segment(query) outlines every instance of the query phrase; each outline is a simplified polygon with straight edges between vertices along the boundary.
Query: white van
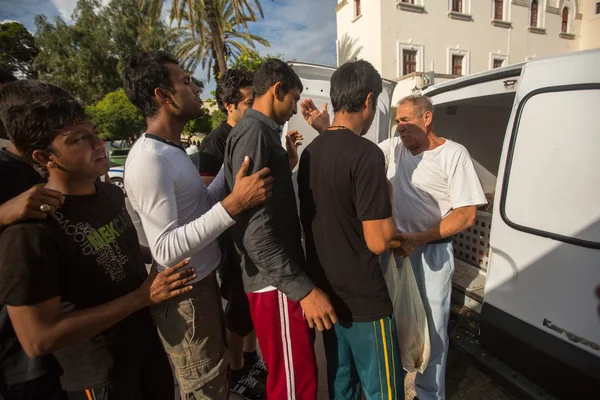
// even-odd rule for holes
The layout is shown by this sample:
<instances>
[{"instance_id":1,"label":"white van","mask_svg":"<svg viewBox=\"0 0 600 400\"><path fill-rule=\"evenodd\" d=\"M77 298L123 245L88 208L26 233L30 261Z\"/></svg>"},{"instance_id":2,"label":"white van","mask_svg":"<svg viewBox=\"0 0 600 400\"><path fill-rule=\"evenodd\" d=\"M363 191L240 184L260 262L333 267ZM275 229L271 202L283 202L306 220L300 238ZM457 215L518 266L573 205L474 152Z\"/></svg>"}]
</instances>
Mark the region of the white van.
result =
<instances>
[{"instance_id":1,"label":"white van","mask_svg":"<svg viewBox=\"0 0 600 400\"><path fill-rule=\"evenodd\" d=\"M598 398L600 391L600 317L594 289L600 284L600 49L504 67L435 85L423 91L434 102L436 131L438 135L461 143L469 150L486 193L492 205L479 211L476 225L456 237L454 242L456 265L454 298L479 313L480 341L484 349L551 392L564 398ZM295 69L306 86L302 98L312 97L319 108L328 99L329 79L334 69L295 63ZM394 83L385 80L377 119L367 137L378 143L389 136L390 101ZM305 147L316 135L298 113L288 124L288 129L298 129L305 135Z\"/></svg>"},{"instance_id":2,"label":"white van","mask_svg":"<svg viewBox=\"0 0 600 400\"><path fill-rule=\"evenodd\" d=\"M476 225L457 236L454 244L457 263L455 283L461 284L467 299L480 303L480 340L485 349L550 391L567 398L598 398L600 386L600 326L595 289L600 283L600 104L600 49L558 57L533 61L454 80L426 89L423 93L430 96L435 106L436 133L466 146L475 162L484 189L493 204L492 214L480 210Z\"/></svg>"}]
</instances>

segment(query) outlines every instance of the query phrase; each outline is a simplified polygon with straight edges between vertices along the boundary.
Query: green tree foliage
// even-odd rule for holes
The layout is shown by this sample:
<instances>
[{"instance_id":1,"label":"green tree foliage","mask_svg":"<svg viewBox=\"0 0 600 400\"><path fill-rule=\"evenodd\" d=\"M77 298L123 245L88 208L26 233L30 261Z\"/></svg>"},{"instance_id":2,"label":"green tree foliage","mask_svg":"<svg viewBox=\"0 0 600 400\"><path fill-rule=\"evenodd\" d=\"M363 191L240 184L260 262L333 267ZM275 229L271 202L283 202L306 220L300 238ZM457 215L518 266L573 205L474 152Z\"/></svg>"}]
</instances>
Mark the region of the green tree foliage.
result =
<instances>
[{"instance_id":1,"label":"green tree foliage","mask_svg":"<svg viewBox=\"0 0 600 400\"><path fill-rule=\"evenodd\" d=\"M73 23L68 25L59 16L51 23L42 15L36 16L36 41L40 51L35 60L35 67L39 72L40 78L62 87L88 105L97 102L107 94L122 87L122 72L125 58L134 53L146 50L170 49L171 41L176 41L176 37L167 35L165 27L160 20L154 21L152 25L147 25L147 17L140 9L136 0L113 0L105 7L97 0L79 0L72 16Z\"/></svg>"},{"instance_id":2,"label":"green tree foliage","mask_svg":"<svg viewBox=\"0 0 600 400\"><path fill-rule=\"evenodd\" d=\"M135 138L145 130L146 123L140 112L137 109L128 99L123 88L108 94L95 105L86 107L86 112L96 127L101 138L108 141L120 140L124 139Z\"/></svg>"},{"instance_id":3,"label":"green tree foliage","mask_svg":"<svg viewBox=\"0 0 600 400\"><path fill-rule=\"evenodd\" d=\"M221 125L221 123L226 121L228 119L227 118L226 114L219 109L216 109L211 115L211 130L213 130L217 128Z\"/></svg>"},{"instance_id":4,"label":"green tree foliage","mask_svg":"<svg viewBox=\"0 0 600 400\"><path fill-rule=\"evenodd\" d=\"M211 132L213 128L212 127L212 118L205 109L205 114L201 117L194 120L188 122L184 128L183 134L189 135L196 134L196 135L207 134Z\"/></svg>"},{"instance_id":5,"label":"green tree foliage","mask_svg":"<svg viewBox=\"0 0 600 400\"><path fill-rule=\"evenodd\" d=\"M215 37L204 8L199 8L196 12L197 23L193 24L189 21L181 27L174 28L170 32L176 33L180 39L176 47L176 55L182 60L185 67L191 70L195 70L199 66L208 71L210 80L210 72L215 77L224 72L218 62L220 55L217 54L215 46ZM241 17L235 14L233 0L214 0L218 22L220 39L225 59L231 62L237 60L241 55L255 52L257 42L269 48L270 43L261 36L250 33L239 24L240 20L245 24L256 21L256 16L242 14Z\"/></svg>"},{"instance_id":6,"label":"green tree foliage","mask_svg":"<svg viewBox=\"0 0 600 400\"><path fill-rule=\"evenodd\" d=\"M230 60L229 69L243 69L247 70L251 72L256 72L262 63L266 60L270 58L282 58L281 54L276 55L272 55L268 54L265 56L261 56L258 52L254 51L245 52L238 57L234 60Z\"/></svg>"},{"instance_id":7,"label":"green tree foliage","mask_svg":"<svg viewBox=\"0 0 600 400\"><path fill-rule=\"evenodd\" d=\"M38 53L38 49L33 36L20 22L7 22L0 24L0 68L11 71L17 71L29 78L35 78L36 74L33 66L34 60Z\"/></svg>"},{"instance_id":8,"label":"green tree foliage","mask_svg":"<svg viewBox=\"0 0 600 400\"><path fill-rule=\"evenodd\" d=\"M260 0L177 0L171 2L170 19L177 21L177 33L186 33L187 37L182 42L182 46L179 50L190 57L196 63L206 67L210 59L210 64L207 69L212 71L215 77L227 71L227 60L237 56L244 46L254 49L254 42L259 42L268 46L268 42L259 36L250 34L248 27L248 22L252 22L264 17ZM160 15L166 0L137 0L140 6L152 19ZM243 46L231 44L235 42Z\"/></svg>"}]
</instances>

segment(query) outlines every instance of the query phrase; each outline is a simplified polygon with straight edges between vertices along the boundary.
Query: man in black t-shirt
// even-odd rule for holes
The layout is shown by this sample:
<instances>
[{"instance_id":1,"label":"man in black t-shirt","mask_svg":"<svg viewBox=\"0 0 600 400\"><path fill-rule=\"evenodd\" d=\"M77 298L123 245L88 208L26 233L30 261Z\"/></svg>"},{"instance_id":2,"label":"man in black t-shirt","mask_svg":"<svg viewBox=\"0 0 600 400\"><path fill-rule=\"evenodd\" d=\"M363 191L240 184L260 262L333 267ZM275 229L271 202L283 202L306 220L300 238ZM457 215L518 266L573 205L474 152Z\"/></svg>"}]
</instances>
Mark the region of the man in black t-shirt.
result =
<instances>
[{"instance_id":1,"label":"man in black t-shirt","mask_svg":"<svg viewBox=\"0 0 600 400\"><path fill-rule=\"evenodd\" d=\"M230 386L232 391L241 395L250 400L261 400L264 396L267 372L265 363L257 353L256 340L248 302L243 285L239 260L236 254L230 232L226 231L219 238L219 245L221 252L221 262L218 269L221 285L221 296L226 299L225 318L230 356L231 380ZM223 166L226 141L232 129L243 116L246 109L251 108L253 103L252 73L239 69L228 70L217 82L216 99L220 110L227 115L227 119L204 139L199 150L199 171L206 186L210 185Z\"/></svg>"},{"instance_id":2,"label":"man in black t-shirt","mask_svg":"<svg viewBox=\"0 0 600 400\"><path fill-rule=\"evenodd\" d=\"M332 76L330 95L335 114L331 127L319 135L304 151L301 158L298 178L301 220L306 238L306 271L313 282L329 296L339 320L332 330L323 332L328 371L329 395L336 399L352 399L360 397L361 386L369 398L404 399L403 377L392 305L377 256L388 249L396 235L385 171L384 155L377 145L362 137L368 131L377 110L377 99L382 90L382 79L372 65L365 61L344 63Z\"/></svg>"},{"instance_id":3,"label":"man in black t-shirt","mask_svg":"<svg viewBox=\"0 0 600 400\"><path fill-rule=\"evenodd\" d=\"M109 169L103 141L99 139L92 124L86 117L82 106L66 92L54 87L55 92L40 95L35 102L11 108L5 125L19 152L29 161L45 168L49 176L46 188L65 194L65 202L57 211L45 203L39 206L40 210L52 216L39 221L33 220L9 226L0 235L0 303L5 304L18 339L29 357L37 357L51 353L55 355L63 371L61 382L70 399L127 399L172 398L174 391L172 373L155 328L146 307L187 292L190 288L184 284L194 278L193 271L178 271L186 262L157 274L155 269L147 276L135 230L125 208L122 191L114 186L96 181Z\"/></svg>"}]
</instances>

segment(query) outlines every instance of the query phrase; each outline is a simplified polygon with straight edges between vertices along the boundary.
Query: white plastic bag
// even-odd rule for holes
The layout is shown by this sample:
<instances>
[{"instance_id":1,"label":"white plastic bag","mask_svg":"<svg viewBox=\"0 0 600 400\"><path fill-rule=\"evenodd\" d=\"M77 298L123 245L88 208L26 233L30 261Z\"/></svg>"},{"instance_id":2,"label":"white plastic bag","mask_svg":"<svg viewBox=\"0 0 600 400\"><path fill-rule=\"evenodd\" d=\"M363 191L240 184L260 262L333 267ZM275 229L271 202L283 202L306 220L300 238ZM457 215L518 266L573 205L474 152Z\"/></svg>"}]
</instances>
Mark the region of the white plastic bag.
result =
<instances>
[{"instance_id":1,"label":"white plastic bag","mask_svg":"<svg viewBox=\"0 0 600 400\"><path fill-rule=\"evenodd\" d=\"M396 322L402 365L408 372L424 372L430 357L430 339L427 318L410 261L408 257L404 258L402 267L398 270L393 254L388 253L384 276L393 305L394 314Z\"/></svg>"}]
</instances>

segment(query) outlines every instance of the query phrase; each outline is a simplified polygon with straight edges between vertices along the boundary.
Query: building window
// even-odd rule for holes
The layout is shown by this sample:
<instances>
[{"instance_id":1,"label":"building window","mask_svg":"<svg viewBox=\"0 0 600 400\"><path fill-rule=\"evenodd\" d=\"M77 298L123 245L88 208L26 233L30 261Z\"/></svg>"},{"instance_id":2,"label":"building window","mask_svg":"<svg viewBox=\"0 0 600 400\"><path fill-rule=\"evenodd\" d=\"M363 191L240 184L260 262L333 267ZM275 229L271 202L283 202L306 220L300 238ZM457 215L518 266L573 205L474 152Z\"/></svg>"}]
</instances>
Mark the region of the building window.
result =
<instances>
[{"instance_id":1,"label":"building window","mask_svg":"<svg viewBox=\"0 0 600 400\"><path fill-rule=\"evenodd\" d=\"M355 0L355 17L359 17L361 14L361 1L359 0Z\"/></svg>"},{"instance_id":2,"label":"building window","mask_svg":"<svg viewBox=\"0 0 600 400\"><path fill-rule=\"evenodd\" d=\"M533 27L537 27L538 25L538 1L536 0L532 0L531 4L530 15L530 26Z\"/></svg>"},{"instance_id":3,"label":"building window","mask_svg":"<svg viewBox=\"0 0 600 400\"><path fill-rule=\"evenodd\" d=\"M403 76L417 71L417 50L403 50Z\"/></svg>"},{"instance_id":4,"label":"building window","mask_svg":"<svg viewBox=\"0 0 600 400\"><path fill-rule=\"evenodd\" d=\"M503 14L504 14L503 9L504 4L503 0L494 0L494 19L497 20L503 20L504 18Z\"/></svg>"},{"instance_id":5,"label":"building window","mask_svg":"<svg viewBox=\"0 0 600 400\"><path fill-rule=\"evenodd\" d=\"M565 7L562 12L562 21L561 32L563 33L567 33L568 31L568 25L569 11L567 7Z\"/></svg>"},{"instance_id":6,"label":"building window","mask_svg":"<svg viewBox=\"0 0 600 400\"><path fill-rule=\"evenodd\" d=\"M447 73L451 75L460 76L465 76L470 74L470 50L461 48L458 45L457 48L447 48ZM491 60L492 58L490 56L490 69L492 64ZM503 58L501 57L494 57L497 58Z\"/></svg>"},{"instance_id":7,"label":"building window","mask_svg":"<svg viewBox=\"0 0 600 400\"><path fill-rule=\"evenodd\" d=\"M600 14L600 2L597 2L596 5L596 9L595 13L598 14Z\"/></svg>"},{"instance_id":8,"label":"building window","mask_svg":"<svg viewBox=\"0 0 600 400\"><path fill-rule=\"evenodd\" d=\"M415 0L402 0L403 3L414 4L415 4Z\"/></svg>"},{"instance_id":9,"label":"building window","mask_svg":"<svg viewBox=\"0 0 600 400\"><path fill-rule=\"evenodd\" d=\"M423 66L424 58L424 47L421 45L408 42L404 43L398 41L397 66L397 76L400 77L413 73L420 72L424 72Z\"/></svg>"},{"instance_id":10,"label":"building window","mask_svg":"<svg viewBox=\"0 0 600 400\"><path fill-rule=\"evenodd\" d=\"M463 11L463 1L461 0L452 0L452 10L453 12L462 13Z\"/></svg>"},{"instance_id":11,"label":"building window","mask_svg":"<svg viewBox=\"0 0 600 400\"><path fill-rule=\"evenodd\" d=\"M490 69L494 69L502 67L508 65L508 54L492 53L490 53L489 57L489 67Z\"/></svg>"},{"instance_id":12,"label":"building window","mask_svg":"<svg viewBox=\"0 0 600 400\"><path fill-rule=\"evenodd\" d=\"M452 75L456 75L459 76L463 75L463 68L464 56L462 55L452 55Z\"/></svg>"}]
</instances>

